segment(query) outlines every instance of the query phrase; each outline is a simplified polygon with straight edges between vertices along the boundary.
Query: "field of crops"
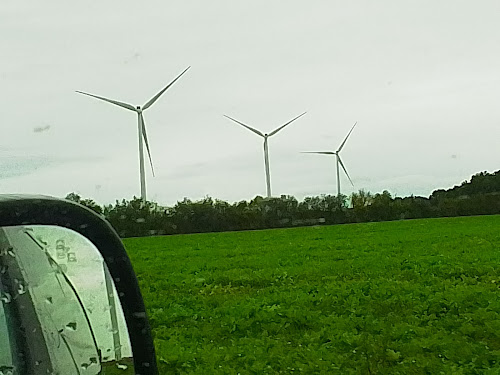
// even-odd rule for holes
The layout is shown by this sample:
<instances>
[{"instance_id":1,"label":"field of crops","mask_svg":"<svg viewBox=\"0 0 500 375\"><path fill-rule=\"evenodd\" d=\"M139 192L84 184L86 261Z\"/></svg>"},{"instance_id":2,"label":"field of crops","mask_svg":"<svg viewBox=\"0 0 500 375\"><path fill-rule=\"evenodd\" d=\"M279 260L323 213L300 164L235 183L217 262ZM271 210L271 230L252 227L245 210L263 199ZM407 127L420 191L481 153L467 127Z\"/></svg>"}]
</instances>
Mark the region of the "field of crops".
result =
<instances>
[{"instance_id":1,"label":"field of crops","mask_svg":"<svg viewBox=\"0 0 500 375\"><path fill-rule=\"evenodd\" d=\"M500 374L500 216L418 220L273 230L125 239L125 244L139 278L153 328L161 374L489 374Z\"/></svg>"}]
</instances>

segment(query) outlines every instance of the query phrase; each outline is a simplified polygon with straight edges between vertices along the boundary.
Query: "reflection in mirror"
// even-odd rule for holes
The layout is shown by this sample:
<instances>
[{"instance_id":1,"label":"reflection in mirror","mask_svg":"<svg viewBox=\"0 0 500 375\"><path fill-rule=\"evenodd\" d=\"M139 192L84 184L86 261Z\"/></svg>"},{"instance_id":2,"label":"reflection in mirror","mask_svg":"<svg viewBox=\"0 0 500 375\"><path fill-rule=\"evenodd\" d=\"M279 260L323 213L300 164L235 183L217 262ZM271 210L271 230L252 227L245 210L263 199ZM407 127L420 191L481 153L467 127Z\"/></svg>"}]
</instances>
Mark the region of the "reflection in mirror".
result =
<instances>
[{"instance_id":1,"label":"reflection in mirror","mask_svg":"<svg viewBox=\"0 0 500 375\"><path fill-rule=\"evenodd\" d=\"M0 227L0 375L23 375L50 374L59 375L134 374L131 347L123 312L115 287L101 254L89 240L77 233L65 228L49 226Z\"/></svg>"}]
</instances>

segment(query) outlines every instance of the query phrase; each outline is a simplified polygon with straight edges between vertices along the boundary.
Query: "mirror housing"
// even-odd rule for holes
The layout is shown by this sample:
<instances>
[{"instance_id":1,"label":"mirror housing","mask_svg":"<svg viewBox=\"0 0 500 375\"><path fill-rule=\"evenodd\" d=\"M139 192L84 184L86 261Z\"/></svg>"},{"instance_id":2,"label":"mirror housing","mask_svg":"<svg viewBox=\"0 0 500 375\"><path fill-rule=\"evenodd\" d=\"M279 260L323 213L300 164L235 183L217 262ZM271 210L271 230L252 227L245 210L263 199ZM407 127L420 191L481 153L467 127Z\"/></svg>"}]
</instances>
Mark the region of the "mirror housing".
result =
<instances>
[{"instance_id":1,"label":"mirror housing","mask_svg":"<svg viewBox=\"0 0 500 375\"><path fill-rule=\"evenodd\" d=\"M91 242L100 253L112 279L122 308L129 336L133 357L135 373L142 375L158 375L155 351L150 327L142 297L134 271L124 247L116 232L105 219L91 210L74 202L43 196L5 195L0 195L0 227L37 226L54 226L69 229L81 235Z\"/></svg>"}]
</instances>

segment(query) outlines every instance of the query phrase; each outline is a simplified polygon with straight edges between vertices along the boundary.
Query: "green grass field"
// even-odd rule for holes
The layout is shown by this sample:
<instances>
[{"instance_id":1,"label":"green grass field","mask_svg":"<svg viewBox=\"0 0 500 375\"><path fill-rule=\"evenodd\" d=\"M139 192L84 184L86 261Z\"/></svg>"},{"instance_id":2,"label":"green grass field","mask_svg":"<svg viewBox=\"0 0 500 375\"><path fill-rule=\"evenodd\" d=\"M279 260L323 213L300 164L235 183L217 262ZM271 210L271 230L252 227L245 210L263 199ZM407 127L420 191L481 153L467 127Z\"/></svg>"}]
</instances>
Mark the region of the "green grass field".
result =
<instances>
[{"instance_id":1,"label":"green grass field","mask_svg":"<svg viewBox=\"0 0 500 375\"><path fill-rule=\"evenodd\" d=\"M418 220L243 232L187 235L128 239L124 241L139 279L153 329L161 374L500 374L500 216Z\"/></svg>"}]
</instances>

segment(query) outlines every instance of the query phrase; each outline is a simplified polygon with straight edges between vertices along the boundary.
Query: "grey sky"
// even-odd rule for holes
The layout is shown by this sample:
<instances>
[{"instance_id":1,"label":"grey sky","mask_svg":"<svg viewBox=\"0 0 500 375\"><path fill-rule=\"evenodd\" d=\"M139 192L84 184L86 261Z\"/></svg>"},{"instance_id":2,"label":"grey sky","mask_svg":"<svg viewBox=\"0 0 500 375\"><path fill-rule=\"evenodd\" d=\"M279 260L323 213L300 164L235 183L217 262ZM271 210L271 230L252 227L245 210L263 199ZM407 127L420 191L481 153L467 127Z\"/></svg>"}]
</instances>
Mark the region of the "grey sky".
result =
<instances>
[{"instance_id":1,"label":"grey sky","mask_svg":"<svg viewBox=\"0 0 500 375\"><path fill-rule=\"evenodd\" d=\"M269 140L273 195L290 194L298 197L335 192L334 159L326 156L299 154L303 151L335 150L355 121L359 122L341 155L357 188L376 192L386 189L397 195L419 194L429 195L433 189L450 187L483 170L500 170L500 30L498 26L500 3L496 1L296 1L153 1L72 2L51 0L41 3L6 0L0 8L0 97L2 104L0 130L0 193L38 193L63 196L71 190L104 203L139 194L136 117L132 112L74 93L80 90L141 106L190 64L192 68L145 113L156 177L147 171L148 197L169 205L185 196L195 199L208 195L233 201L266 194L262 139L224 118L224 113L268 133L305 110L309 113ZM353 190L343 177L342 188L347 193Z\"/></svg>"}]
</instances>

